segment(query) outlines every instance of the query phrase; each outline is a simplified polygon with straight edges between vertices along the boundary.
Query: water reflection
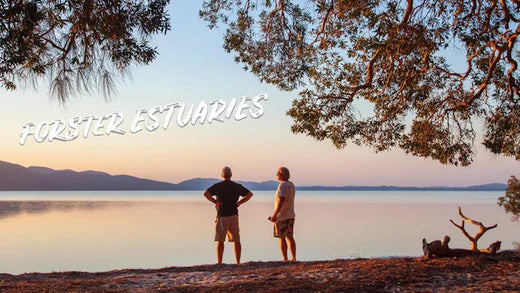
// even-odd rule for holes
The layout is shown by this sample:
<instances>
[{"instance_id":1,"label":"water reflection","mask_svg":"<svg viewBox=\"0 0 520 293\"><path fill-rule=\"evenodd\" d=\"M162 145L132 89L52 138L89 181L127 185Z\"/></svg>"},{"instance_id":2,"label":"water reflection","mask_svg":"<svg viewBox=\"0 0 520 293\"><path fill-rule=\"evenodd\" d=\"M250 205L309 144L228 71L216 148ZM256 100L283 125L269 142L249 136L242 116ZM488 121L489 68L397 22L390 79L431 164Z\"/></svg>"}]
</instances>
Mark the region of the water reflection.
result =
<instances>
[{"instance_id":1,"label":"water reflection","mask_svg":"<svg viewBox=\"0 0 520 293\"><path fill-rule=\"evenodd\" d=\"M42 214L54 211L88 210L92 210L104 208L111 206L121 207L122 206L127 206L131 204L130 202L102 201L0 201L0 219L5 219L11 217L17 216L24 213L31 214Z\"/></svg>"},{"instance_id":2,"label":"water reflection","mask_svg":"<svg viewBox=\"0 0 520 293\"><path fill-rule=\"evenodd\" d=\"M86 271L102 271L127 268L158 268L168 266L185 266L211 263L215 262L215 244L213 240L215 208L199 194L198 200L176 200L106 201L50 200L0 201L0 273L48 272L73 270ZM369 203L300 200L295 203L296 213L295 235L298 245L298 259L304 261L356 257L379 257L401 255L415 256L422 255L421 238L433 240L449 234L453 247L469 248L469 242L448 220L458 218L457 209L458 203ZM272 212L273 206L271 200L253 199L239 208L242 245L242 262L280 260L278 241L272 237L272 223L266 219ZM493 241L502 240L503 249L512 248L513 241L518 241L519 224L511 222L509 217L495 204L462 204L464 214L488 225L498 224L498 228L488 231L479 242L479 246L486 247ZM233 247L226 243L224 254L224 263L234 263Z\"/></svg>"}]
</instances>

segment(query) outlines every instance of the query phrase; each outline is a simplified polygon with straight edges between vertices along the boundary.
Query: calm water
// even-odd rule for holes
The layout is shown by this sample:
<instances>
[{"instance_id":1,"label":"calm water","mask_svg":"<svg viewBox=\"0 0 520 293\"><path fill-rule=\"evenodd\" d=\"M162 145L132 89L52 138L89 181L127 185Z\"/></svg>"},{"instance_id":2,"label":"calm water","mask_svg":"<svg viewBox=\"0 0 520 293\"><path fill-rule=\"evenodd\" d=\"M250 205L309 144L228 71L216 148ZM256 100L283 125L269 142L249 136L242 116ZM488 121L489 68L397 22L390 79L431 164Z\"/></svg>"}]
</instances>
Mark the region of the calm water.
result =
<instances>
[{"instance_id":1,"label":"calm water","mask_svg":"<svg viewBox=\"0 0 520 293\"><path fill-rule=\"evenodd\" d=\"M0 192L0 229L2 236L0 243L0 272L17 274L26 272L77 271L101 271L126 268L154 268L215 263L215 244L213 240L215 209L198 191L90 192L68 192ZM502 249L511 249L514 241L520 241L520 224L512 221L495 202L502 192L428 192L406 191L391 192L357 191L297 191L295 234L298 258L302 260L318 260L359 257L422 256L421 239L435 240L445 235L451 235L451 246L469 248L469 241L448 220L460 221L456 206L461 206L466 216L482 221L486 226L498 223L498 228L488 231L479 242L482 249L495 240L502 240ZM271 214L273 191L257 191L253 199L239 208L243 251L242 262L280 260L278 241L272 237L272 225L266 218ZM234 263L232 244L225 243L224 262ZM478 229L467 225L471 235Z\"/></svg>"}]
</instances>

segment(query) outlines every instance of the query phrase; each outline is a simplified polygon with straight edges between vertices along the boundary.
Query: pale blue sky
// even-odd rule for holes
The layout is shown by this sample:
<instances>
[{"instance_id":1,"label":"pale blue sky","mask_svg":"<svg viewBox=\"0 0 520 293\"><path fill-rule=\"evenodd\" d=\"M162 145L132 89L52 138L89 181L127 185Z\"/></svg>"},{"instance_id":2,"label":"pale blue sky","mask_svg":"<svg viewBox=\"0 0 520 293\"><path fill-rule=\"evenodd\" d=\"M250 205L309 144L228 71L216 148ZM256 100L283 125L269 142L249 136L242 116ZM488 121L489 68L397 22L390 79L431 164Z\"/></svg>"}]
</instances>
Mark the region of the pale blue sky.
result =
<instances>
[{"instance_id":1,"label":"pale blue sky","mask_svg":"<svg viewBox=\"0 0 520 293\"><path fill-rule=\"evenodd\" d=\"M329 141L319 142L302 135L295 135L290 132L291 119L285 115L297 93L282 92L273 86L260 83L254 75L244 71L222 47L222 31L210 30L198 17L200 1L174 1L170 8L173 29L165 36L156 36L153 41L157 46L160 54L151 66L133 68L133 78L122 82L118 89L119 94L108 104L98 95L82 95L75 98L64 108L49 98L48 89L42 82L37 90L27 89L14 92L1 91L2 105L0 112L0 141L1 159L26 166L37 165L58 169L99 170L114 174L125 174L171 182L177 182L194 177L218 177L220 168L225 165L231 166L236 180L274 180L277 166L284 165L291 169L294 182L301 185L319 184L334 185L399 185L418 186L445 185L460 186L493 182L504 182L518 170L519 164L515 160L494 156L479 146L474 165L467 168L444 166L432 160L412 157L399 150L376 154L368 148L352 146L337 151ZM122 112L125 116L124 129L128 129L135 112L139 108L151 108L177 102L191 104L218 99L229 100L245 95L253 96L266 92L270 99L263 103L265 113L260 119L229 120L219 123L180 127L172 126L166 131L161 128L153 132L142 131L136 134L132 134L79 138L71 142L47 141L39 144L30 139L23 147L18 144L23 124L29 121L36 123L85 115L101 116L114 112Z\"/></svg>"}]
</instances>

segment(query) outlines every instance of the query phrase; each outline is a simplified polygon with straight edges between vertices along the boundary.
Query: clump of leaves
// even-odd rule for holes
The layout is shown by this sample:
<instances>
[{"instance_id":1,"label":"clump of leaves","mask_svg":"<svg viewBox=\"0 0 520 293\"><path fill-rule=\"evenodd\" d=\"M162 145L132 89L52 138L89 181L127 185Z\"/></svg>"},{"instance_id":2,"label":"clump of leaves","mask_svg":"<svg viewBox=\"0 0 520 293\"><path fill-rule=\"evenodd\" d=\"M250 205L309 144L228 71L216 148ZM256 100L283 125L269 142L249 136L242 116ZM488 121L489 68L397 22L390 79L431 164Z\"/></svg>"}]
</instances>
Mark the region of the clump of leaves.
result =
<instances>
[{"instance_id":1,"label":"clump of leaves","mask_svg":"<svg viewBox=\"0 0 520 293\"><path fill-rule=\"evenodd\" d=\"M508 186L504 196L498 198L498 204L504 208L506 212L513 215L513 221L520 221L520 181L513 175L508 181Z\"/></svg>"},{"instance_id":2,"label":"clump of leaves","mask_svg":"<svg viewBox=\"0 0 520 293\"><path fill-rule=\"evenodd\" d=\"M224 40L224 49L235 54L235 60L263 80L285 90L300 89L299 97L295 99L288 113L293 119L292 131L310 136L318 140L329 140L339 149L350 143L368 146L377 151L399 148L414 155L436 160L443 164L469 166L474 159L474 144L477 133L473 126L474 121L483 120L485 124L483 143L491 152L520 159L520 72L519 67L520 1L414 0L393 1L387 0L360 1L356 0L310 0L306 1L272 0L257 1L245 0L205 0L200 15L212 27L222 24L227 28ZM461 69L455 67L446 60L447 52L459 52L464 64ZM362 116L355 102L361 99L370 105Z\"/></svg>"},{"instance_id":3,"label":"clump of leaves","mask_svg":"<svg viewBox=\"0 0 520 293\"><path fill-rule=\"evenodd\" d=\"M75 0L47 1L34 0L20 1L0 1L0 86L12 91L28 80L36 82L42 77L47 77L51 87L51 94L62 103L75 94L86 91L97 90L108 98L115 89L115 78L126 74L130 64L148 64L156 58L157 50L148 43L152 34L165 33L170 30L169 17L165 9L170 0L153 0L149 1L135 0L105 0L97 1L91 0L79 1Z\"/></svg>"}]
</instances>

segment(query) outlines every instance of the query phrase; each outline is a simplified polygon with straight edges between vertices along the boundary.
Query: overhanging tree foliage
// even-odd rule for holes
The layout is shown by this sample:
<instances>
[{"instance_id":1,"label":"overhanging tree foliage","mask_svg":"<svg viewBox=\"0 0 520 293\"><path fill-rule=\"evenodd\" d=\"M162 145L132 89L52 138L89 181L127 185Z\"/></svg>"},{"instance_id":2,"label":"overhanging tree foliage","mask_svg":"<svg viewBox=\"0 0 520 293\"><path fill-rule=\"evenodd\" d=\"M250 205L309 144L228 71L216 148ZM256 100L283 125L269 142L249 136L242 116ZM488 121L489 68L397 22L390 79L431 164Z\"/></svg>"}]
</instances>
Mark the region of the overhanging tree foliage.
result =
<instances>
[{"instance_id":1,"label":"overhanging tree foliage","mask_svg":"<svg viewBox=\"0 0 520 293\"><path fill-rule=\"evenodd\" d=\"M504 196L498 198L498 204L504 207L505 211L513 215L513 221L520 221L520 181L513 175L508 181L508 187L506 191Z\"/></svg>"},{"instance_id":2,"label":"overhanging tree foliage","mask_svg":"<svg viewBox=\"0 0 520 293\"><path fill-rule=\"evenodd\" d=\"M424 0L420 1L342 0L287 1L206 0L199 15L213 27L223 22L226 29L224 48L236 54L236 59L262 80L288 91L304 87L288 113L293 119L292 132L306 134L319 140L329 139L340 149L350 141L373 147L377 152L398 147L411 154L423 157L429 157L442 163L466 166L472 162L476 135L473 122L480 118L485 121L483 143L491 152L520 159L520 96L518 36L520 32L520 0ZM373 113L367 117L360 115L353 104L358 98L373 104ZM464 60L465 68L453 68L444 57L452 51L459 52Z\"/></svg>"},{"instance_id":3,"label":"overhanging tree foliage","mask_svg":"<svg viewBox=\"0 0 520 293\"><path fill-rule=\"evenodd\" d=\"M0 0L0 85L7 89L16 89L19 84L29 80L38 81L39 77L47 76L50 82L52 95L62 102L66 101L72 95L79 92L90 91L96 88L108 97L114 89L114 75L121 75L133 64L149 64L156 56L157 50L149 45L150 35L167 32L170 28L169 19L165 9L170 0L152 0L148 1L130 0L64 0L52 1L30 0Z\"/></svg>"}]
</instances>

